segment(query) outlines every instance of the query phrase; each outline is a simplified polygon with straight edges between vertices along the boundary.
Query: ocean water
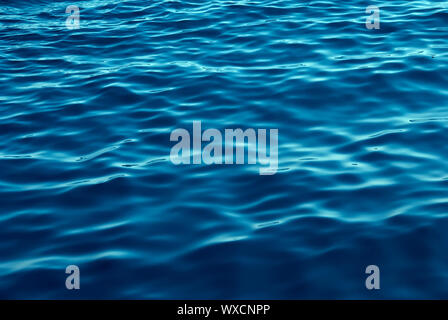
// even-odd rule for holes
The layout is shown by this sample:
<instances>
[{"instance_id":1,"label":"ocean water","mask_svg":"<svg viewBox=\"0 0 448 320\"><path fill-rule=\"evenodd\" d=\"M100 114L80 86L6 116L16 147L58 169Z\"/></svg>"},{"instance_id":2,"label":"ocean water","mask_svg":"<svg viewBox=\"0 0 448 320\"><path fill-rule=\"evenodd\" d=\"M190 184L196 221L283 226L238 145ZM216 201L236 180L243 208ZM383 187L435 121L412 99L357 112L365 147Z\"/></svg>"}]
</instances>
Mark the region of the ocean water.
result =
<instances>
[{"instance_id":1,"label":"ocean water","mask_svg":"<svg viewBox=\"0 0 448 320\"><path fill-rule=\"evenodd\" d=\"M293 0L215 1L133 1L127 0L57 1L1 1L0 12L0 297L10 299L72 299L85 298L114 299L311 299L448 298L448 7L447 2L421 1L305 1ZM177 128L190 129L194 120L201 120L203 128L275 128L279 129L278 170L275 175L259 175L254 165L174 165L170 160L170 133ZM380 267L381 290L366 290L366 268L369 264ZM80 270L80 290L66 290L66 266L77 265ZM80 7L80 29L67 30L65 9L69 4ZM380 6L380 29L366 29L366 6Z\"/></svg>"}]
</instances>

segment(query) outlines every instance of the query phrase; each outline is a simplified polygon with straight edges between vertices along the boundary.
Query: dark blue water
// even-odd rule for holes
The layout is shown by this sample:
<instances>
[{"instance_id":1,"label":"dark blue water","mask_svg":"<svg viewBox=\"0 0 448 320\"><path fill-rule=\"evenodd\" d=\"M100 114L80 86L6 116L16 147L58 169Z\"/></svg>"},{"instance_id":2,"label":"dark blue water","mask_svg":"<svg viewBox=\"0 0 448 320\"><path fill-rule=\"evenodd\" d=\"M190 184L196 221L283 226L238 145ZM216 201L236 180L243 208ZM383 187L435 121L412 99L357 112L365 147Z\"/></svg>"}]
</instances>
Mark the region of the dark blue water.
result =
<instances>
[{"instance_id":1,"label":"dark blue water","mask_svg":"<svg viewBox=\"0 0 448 320\"><path fill-rule=\"evenodd\" d=\"M3 1L0 10L0 298L274 298L448 298L448 27L448 5L444 2L422 1L297 1L135 1L103 0L74 2L33 0L29 1ZM190 129L194 120L201 120L204 128L279 128L279 169L275 175L261 176L252 165L173 165L170 161L170 132L179 127ZM381 269L381 290L365 289L365 266L375 264ZM74 264L81 270L81 290L65 289L65 267ZM367 5L380 6L381 29L369 30L365 27ZM80 6L80 29L68 30L65 25L67 5Z\"/></svg>"}]
</instances>

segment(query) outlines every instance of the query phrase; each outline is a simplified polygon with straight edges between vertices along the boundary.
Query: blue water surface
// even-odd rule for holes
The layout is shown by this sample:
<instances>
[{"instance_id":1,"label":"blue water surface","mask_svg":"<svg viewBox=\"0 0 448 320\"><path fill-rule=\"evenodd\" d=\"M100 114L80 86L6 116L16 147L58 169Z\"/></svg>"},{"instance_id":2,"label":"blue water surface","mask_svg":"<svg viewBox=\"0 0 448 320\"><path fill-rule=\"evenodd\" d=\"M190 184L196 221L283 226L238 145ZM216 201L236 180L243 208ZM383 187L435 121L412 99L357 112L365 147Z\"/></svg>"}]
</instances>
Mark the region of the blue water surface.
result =
<instances>
[{"instance_id":1,"label":"blue water surface","mask_svg":"<svg viewBox=\"0 0 448 320\"><path fill-rule=\"evenodd\" d=\"M448 298L448 6L446 2L418 1L240 0L139 1L125 0L58 1L1 1L0 15L0 298L17 299L137 298L152 299L226 299ZM260 175L252 165L174 165L170 160L170 132L176 128L191 129L193 120L200 120L204 128L279 128L279 169L275 175ZM65 267L76 264L81 270L81 290L65 289ZM372 264L381 269L381 290L365 289L365 267ZM80 7L80 29L67 30L65 9L69 4ZM366 6L380 6L380 29L366 29Z\"/></svg>"}]
</instances>

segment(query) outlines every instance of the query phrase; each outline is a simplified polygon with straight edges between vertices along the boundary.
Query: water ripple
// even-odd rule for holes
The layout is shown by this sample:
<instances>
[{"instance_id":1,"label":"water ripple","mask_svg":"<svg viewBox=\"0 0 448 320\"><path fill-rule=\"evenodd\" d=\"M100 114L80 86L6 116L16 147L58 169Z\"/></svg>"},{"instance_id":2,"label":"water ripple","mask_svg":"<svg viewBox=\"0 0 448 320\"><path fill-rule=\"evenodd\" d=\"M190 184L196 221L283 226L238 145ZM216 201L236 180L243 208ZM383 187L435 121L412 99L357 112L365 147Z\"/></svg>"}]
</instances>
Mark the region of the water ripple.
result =
<instances>
[{"instance_id":1,"label":"water ripple","mask_svg":"<svg viewBox=\"0 0 448 320\"><path fill-rule=\"evenodd\" d=\"M81 29L67 30L65 25L67 1L30 0L4 2L0 8L0 199L2 206L0 244L0 298L357 298L446 298L448 294L447 258L448 196L447 190L448 76L447 6L442 2L393 0L381 5L381 29L366 30L365 1L356 0L346 4L327 0L179 1L90 0L77 2L81 9ZM171 131L178 127L191 128L192 120L201 120L205 128L279 128L279 169L274 176L260 176L254 166L174 166L169 160ZM73 263L81 268L82 289L76 295L65 289L65 267ZM382 290L373 293L364 287L366 265L376 264L382 269Z\"/></svg>"}]
</instances>

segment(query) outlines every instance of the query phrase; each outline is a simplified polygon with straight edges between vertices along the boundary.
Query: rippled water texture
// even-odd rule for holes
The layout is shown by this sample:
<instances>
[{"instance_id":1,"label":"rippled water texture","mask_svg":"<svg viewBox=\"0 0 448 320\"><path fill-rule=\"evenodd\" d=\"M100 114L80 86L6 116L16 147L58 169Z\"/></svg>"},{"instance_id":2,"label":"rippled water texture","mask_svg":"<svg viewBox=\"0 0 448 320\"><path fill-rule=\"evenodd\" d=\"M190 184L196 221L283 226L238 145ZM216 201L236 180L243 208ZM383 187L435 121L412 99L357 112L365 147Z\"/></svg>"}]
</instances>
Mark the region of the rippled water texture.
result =
<instances>
[{"instance_id":1,"label":"rippled water texture","mask_svg":"<svg viewBox=\"0 0 448 320\"><path fill-rule=\"evenodd\" d=\"M448 298L448 143L448 27L448 5L443 2L417 1L197 1L3 1L0 10L0 298L353 298ZM191 129L192 120L201 120L204 128L279 128L279 169L276 175L261 176L252 165L173 165L170 161L170 132L179 127ZM381 269L381 290L365 289L365 268L372 263ZM78 265L81 271L81 290L65 289L65 266ZM81 9L80 30L67 30L65 8L73 3ZM380 30L368 30L365 25L367 5L380 6Z\"/></svg>"}]
</instances>

